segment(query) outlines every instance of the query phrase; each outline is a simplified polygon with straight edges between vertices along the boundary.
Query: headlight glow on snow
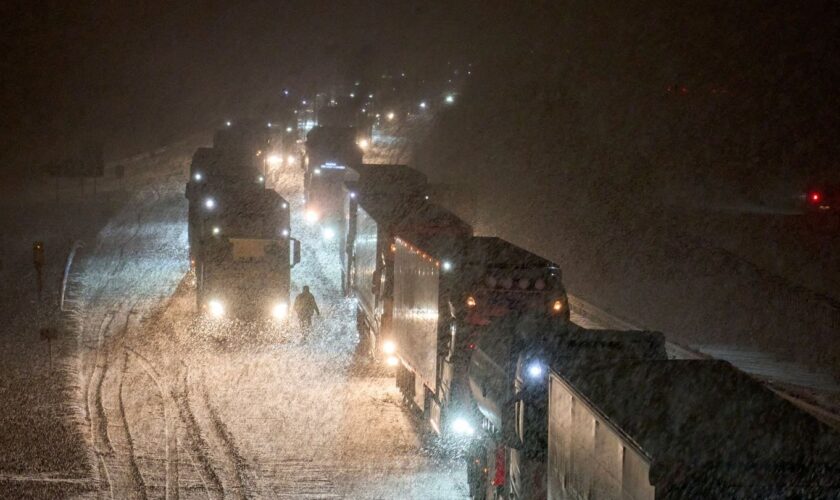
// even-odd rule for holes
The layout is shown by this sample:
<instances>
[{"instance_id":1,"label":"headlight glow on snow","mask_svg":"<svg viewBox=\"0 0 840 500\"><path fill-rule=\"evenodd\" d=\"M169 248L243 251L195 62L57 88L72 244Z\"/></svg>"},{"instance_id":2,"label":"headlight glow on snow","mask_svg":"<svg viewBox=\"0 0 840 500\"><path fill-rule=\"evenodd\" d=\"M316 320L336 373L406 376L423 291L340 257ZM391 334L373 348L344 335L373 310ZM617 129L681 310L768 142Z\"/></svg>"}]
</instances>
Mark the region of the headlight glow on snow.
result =
<instances>
[{"instance_id":1,"label":"headlight glow on snow","mask_svg":"<svg viewBox=\"0 0 840 500\"><path fill-rule=\"evenodd\" d=\"M225 312L223 304L218 299L213 299L208 302L208 309L211 316L215 318L220 318L224 316Z\"/></svg>"},{"instance_id":2,"label":"headlight glow on snow","mask_svg":"<svg viewBox=\"0 0 840 500\"><path fill-rule=\"evenodd\" d=\"M271 312L272 316L276 319L282 319L286 317L288 312L288 305L282 302L277 304L273 307Z\"/></svg>"},{"instance_id":3,"label":"headlight glow on snow","mask_svg":"<svg viewBox=\"0 0 840 500\"><path fill-rule=\"evenodd\" d=\"M322 234L325 240L332 240L335 236L335 231L332 227L327 227L322 230Z\"/></svg>"},{"instance_id":4,"label":"headlight glow on snow","mask_svg":"<svg viewBox=\"0 0 840 500\"><path fill-rule=\"evenodd\" d=\"M312 209L308 209L305 213L305 217L306 221L308 224L312 224L318 221L319 217L319 216L318 212Z\"/></svg>"},{"instance_id":5,"label":"headlight glow on snow","mask_svg":"<svg viewBox=\"0 0 840 500\"><path fill-rule=\"evenodd\" d=\"M399 362L398 358L397 357L392 355L387 358L386 362L388 366L396 366Z\"/></svg>"},{"instance_id":6,"label":"headlight glow on snow","mask_svg":"<svg viewBox=\"0 0 840 500\"><path fill-rule=\"evenodd\" d=\"M271 165L276 165L282 163L282 157L277 155L270 155L267 159L268 164Z\"/></svg>"},{"instance_id":7,"label":"headlight glow on snow","mask_svg":"<svg viewBox=\"0 0 840 500\"><path fill-rule=\"evenodd\" d=\"M391 354L395 353L396 349L396 345L393 341L389 340L387 340L383 342L382 349L385 354Z\"/></svg>"},{"instance_id":8,"label":"headlight glow on snow","mask_svg":"<svg viewBox=\"0 0 840 500\"><path fill-rule=\"evenodd\" d=\"M457 434L470 436L474 434L474 429L470 423L466 419L459 417L454 420L452 426L453 431Z\"/></svg>"}]
</instances>

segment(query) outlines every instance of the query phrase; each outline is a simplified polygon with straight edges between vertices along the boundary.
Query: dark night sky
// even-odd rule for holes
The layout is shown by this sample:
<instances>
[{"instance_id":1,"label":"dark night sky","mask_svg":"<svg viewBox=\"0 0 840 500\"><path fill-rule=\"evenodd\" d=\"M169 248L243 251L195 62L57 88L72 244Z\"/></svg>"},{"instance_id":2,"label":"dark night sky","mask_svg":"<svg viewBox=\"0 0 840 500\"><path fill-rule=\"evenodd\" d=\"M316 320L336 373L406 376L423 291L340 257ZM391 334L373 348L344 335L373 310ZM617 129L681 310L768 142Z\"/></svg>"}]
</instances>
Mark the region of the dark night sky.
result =
<instances>
[{"instance_id":1,"label":"dark night sky","mask_svg":"<svg viewBox=\"0 0 840 500\"><path fill-rule=\"evenodd\" d=\"M383 69L409 66L419 72L451 57L466 57L471 48L455 40L480 40L481 34L465 22L471 11L466 4L457 9L440 2L416 6L401 2L329 1L285 2L204 2L191 0L165 5L161 2L88 3L84 2L21 2L3 5L3 19L11 20L2 36L2 158L25 162L35 150L42 159L44 144L59 147L83 135L106 141L114 150L167 141L170 135L206 127L210 120L246 109L285 86L302 87L313 82L375 74Z\"/></svg>"},{"instance_id":2,"label":"dark night sky","mask_svg":"<svg viewBox=\"0 0 840 500\"><path fill-rule=\"evenodd\" d=\"M30 164L32 159L47 159L85 136L104 140L112 154L164 143L184 133L203 129L220 117L257 107L281 88L399 68L430 74L447 58L499 64L498 73L518 71L562 79L594 93L599 113L620 106L644 108L649 95L660 95L668 85L686 85L693 96L720 87L736 97L731 108L744 115L744 127L765 138L761 142L786 142L804 151L814 151L812 162L823 162L836 136L824 131L837 130L838 81L840 27L833 2L769 2L744 1L736 4L706 0L684 4L672 2L373 2L369 1L243 2L207 2L188 0L174 4L159 2L4 2L2 8L2 106L0 150L4 171ZM700 104L698 113L712 113Z\"/></svg>"}]
</instances>

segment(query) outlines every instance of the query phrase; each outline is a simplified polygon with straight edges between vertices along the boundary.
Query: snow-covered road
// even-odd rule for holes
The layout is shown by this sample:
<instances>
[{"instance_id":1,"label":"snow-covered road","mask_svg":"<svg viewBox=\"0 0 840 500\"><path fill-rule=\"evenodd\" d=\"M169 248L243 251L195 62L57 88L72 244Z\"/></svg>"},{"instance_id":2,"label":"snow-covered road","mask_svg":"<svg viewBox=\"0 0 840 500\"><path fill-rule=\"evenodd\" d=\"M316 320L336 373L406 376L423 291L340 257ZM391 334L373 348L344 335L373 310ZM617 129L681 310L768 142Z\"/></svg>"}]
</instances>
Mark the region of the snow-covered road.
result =
<instances>
[{"instance_id":1,"label":"snow-covered road","mask_svg":"<svg viewBox=\"0 0 840 500\"><path fill-rule=\"evenodd\" d=\"M308 283L317 297L323 314L305 339L293 325L262 327L233 323L212 323L196 317L194 290L186 253L186 202L181 181L170 180L137 192L90 246L76 279L80 282L81 342L80 393L93 452L91 460L100 494L116 498L464 498L467 494L464 461L442 454L427 443L415 417L404 410L391 376L357 359L354 303L340 295L336 243L323 240L317 227L306 227L302 220L298 170L282 175L277 189L293 204L293 232L304 244L304 261L293 270L293 294Z\"/></svg>"}]
</instances>

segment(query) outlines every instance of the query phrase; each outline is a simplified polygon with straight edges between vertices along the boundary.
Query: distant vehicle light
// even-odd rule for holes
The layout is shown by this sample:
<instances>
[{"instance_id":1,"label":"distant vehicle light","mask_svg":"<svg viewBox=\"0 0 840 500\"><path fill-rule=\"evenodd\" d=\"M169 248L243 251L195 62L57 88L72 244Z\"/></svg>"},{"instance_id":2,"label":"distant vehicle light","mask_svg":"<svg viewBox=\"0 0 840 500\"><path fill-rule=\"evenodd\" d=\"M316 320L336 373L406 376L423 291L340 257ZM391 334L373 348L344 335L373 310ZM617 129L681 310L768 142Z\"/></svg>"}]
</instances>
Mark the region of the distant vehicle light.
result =
<instances>
[{"instance_id":1,"label":"distant vehicle light","mask_svg":"<svg viewBox=\"0 0 840 500\"><path fill-rule=\"evenodd\" d=\"M445 97L445 102L448 104L453 104L455 101L455 96L450 94Z\"/></svg>"},{"instance_id":2,"label":"distant vehicle light","mask_svg":"<svg viewBox=\"0 0 840 500\"><path fill-rule=\"evenodd\" d=\"M287 209L288 207L288 203L284 202L283 202L281 206L282 206L283 209Z\"/></svg>"},{"instance_id":3,"label":"distant vehicle light","mask_svg":"<svg viewBox=\"0 0 840 500\"><path fill-rule=\"evenodd\" d=\"M466 305L471 308L475 307L476 305L476 299L472 296L468 296L466 300Z\"/></svg>"},{"instance_id":4,"label":"distant vehicle light","mask_svg":"<svg viewBox=\"0 0 840 500\"><path fill-rule=\"evenodd\" d=\"M399 363L398 357L394 356L389 356L386 361L388 366L397 366Z\"/></svg>"},{"instance_id":5,"label":"distant vehicle light","mask_svg":"<svg viewBox=\"0 0 840 500\"><path fill-rule=\"evenodd\" d=\"M443 270L443 271L447 272L453 269L454 267L455 266L451 263L453 262L447 261L446 260L442 262L441 266Z\"/></svg>"},{"instance_id":6,"label":"distant vehicle light","mask_svg":"<svg viewBox=\"0 0 840 500\"><path fill-rule=\"evenodd\" d=\"M219 235L220 233L220 229L218 226L214 226L212 229L212 234L215 235Z\"/></svg>"},{"instance_id":7,"label":"distant vehicle light","mask_svg":"<svg viewBox=\"0 0 840 500\"><path fill-rule=\"evenodd\" d=\"M286 127L286 133L291 133L293 130L294 129L290 126Z\"/></svg>"},{"instance_id":8,"label":"distant vehicle light","mask_svg":"<svg viewBox=\"0 0 840 500\"><path fill-rule=\"evenodd\" d=\"M305 212L305 219L307 223L312 224L318 221L320 217L317 211L313 210L314 209L310 209Z\"/></svg>"},{"instance_id":9,"label":"distant vehicle light","mask_svg":"<svg viewBox=\"0 0 840 500\"><path fill-rule=\"evenodd\" d=\"M322 230L322 236L323 236L325 240L331 240L334 238L336 234L334 229L330 227L327 227Z\"/></svg>"},{"instance_id":10,"label":"distant vehicle light","mask_svg":"<svg viewBox=\"0 0 840 500\"><path fill-rule=\"evenodd\" d=\"M284 237L288 237L290 233L289 229L284 229L281 231L281 235Z\"/></svg>"},{"instance_id":11,"label":"distant vehicle light","mask_svg":"<svg viewBox=\"0 0 840 500\"><path fill-rule=\"evenodd\" d=\"M351 93L349 94L350 98L355 98L355 93Z\"/></svg>"},{"instance_id":12,"label":"distant vehicle light","mask_svg":"<svg viewBox=\"0 0 840 500\"><path fill-rule=\"evenodd\" d=\"M372 94L368 94L368 98L371 99L373 99L374 95Z\"/></svg>"},{"instance_id":13,"label":"distant vehicle light","mask_svg":"<svg viewBox=\"0 0 840 500\"><path fill-rule=\"evenodd\" d=\"M227 127L229 127L233 124L232 123L231 121L227 121L225 122Z\"/></svg>"},{"instance_id":14,"label":"distant vehicle light","mask_svg":"<svg viewBox=\"0 0 840 500\"><path fill-rule=\"evenodd\" d=\"M816 191L812 191L809 195L808 197L809 201L815 204L816 204L820 203L822 199L822 195L820 192Z\"/></svg>"},{"instance_id":15,"label":"distant vehicle light","mask_svg":"<svg viewBox=\"0 0 840 500\"><path fill-rule=\"evenodd\" d=\"M426 109L427 107L427 103L425 101L421 101L419 104L419 107L422 109Z\"/></svg>"},{"instance_id":16,"label":"distant vehicle light","mask_svg":"<svg viewBox=\"0 0 840 500\"><path fill-rule=\"evenodd\" d=\"M355 192L350 192L349 195L351 199L355 199L357 195L356 194Z\"/></svg>"},{"instance_id":17,"label":"distant vehicle light","mask_svg":"<svg viewBox=\"0 0 840 500\"><path fill-rule=\"evenodd\" d=\"M289 91L288 89L284 89L283 92L284 95L287 96L289 95Z\"/></svg>"},{"instance_id":18,"label":"distant vehicle light","mask_svg":"<svg viewBox=\"0 0 840 500\"><path fill-rule=\"evenodd\" d=\"M388 112L386 115L387 120L389 121L393 121L395 117L395 113L393 112Z\"/></svg>"},{"instance_id":19,"label":"distant vehicle light","mask_svg":"<svg viewBox=\"0 0 840 500\"><path fill-rule=\"evenodd\" d=\"M213 299L208 302L208 309L211 316L215 318L220 318L224 316L225 310L224 306L220 300Z\"/></svg>"},{"instance_id":20,"label":"distant vehicle light","mask_svg":"<svg viewBox=\"0 0 840 500\"><path fill-rule=\"evenodd\" d=\"M357 144L363 151L367 149L369 146L369 141L366 139L361 139Z\"/></svg>"},{"instance_id":21,"label":"distant vehicle light","mask_svg":"<svg viewBox=\"0 0 840 500\"><path fill-rule=\"evenodd\" d=\"M278 155L272 155L268 156L267 161L269 165L274 165L281 164L282 162L282 157Z\"/></svg>"},{"instance_id":22,"label":"distant vehicle light","mask_svg":"<svg viewBox=\"0 0 840 500\"><path fill-rule=\"evenodd\" d=\"M307 105L307 101L306 100L302 100L301 103L303 105Z\"/></svg>"},{"instance_id":23,"label":"distant vehicle light","mask_svg":"<svg viewBox=\"0 0 840 500\"><path fill-rule=\"evenodd\" d=\"M315 168L314 170L314 174L316 175L320 175L321 173L321 168Z\"/></svg>"},{"instance_id":24,"label":"distant vehicle light","mask_svg":"<svg viewBox=\"0 0 840 500\"><path fill-rule=\"evenodd\" d=\"M396 351L396 345L393 341L389 340L387 340L383 342L382 349L385 354L394 354Z\"/></svg>"},{"instance_id":25,"label":"distant vehicle light","mask_svg":"<svg viewBox=\"0 0 840 500\"><path fill-rule=\"evenodd\" d=\"M292 155L288 155L287 160L287 161L290 165L294 163L295 159L296 158Z\"/></svg>"},{"instance_id":26,"label":"distant vehicle light","mask_svg":"<svg viewBox=\"0 0 840 500\"><path fill-rule=\"evenodd\" d=\"M212 210L216 205L215 200L212 198L207 198L204 204L206 208Z\"/></svg>"},{"instance_id":27,"label":"distant vehicle light","mask_svg":"<svg viewBox=\"0 0 840 500\"><path fill-rule=\"evenodd\" d=\"M260 175L259 177L258 175L258 182L262 183L262 182L266 181L265 180L264 176Z\"/></svg>"},{"instance_id":28,"label":"distant vehicle light","mask_svg":"<svg viewBox=\"0 0 840 500\"><path fill-rule=\"evenodd\" d=\"M272 127L272 123L270 122L268 122L267 125L268 128L271 128Z\"/></svg>"},{"instance_id":29,"label":"distant vehicle light","mask_svg":"<svg viewBox=\"0 0 840 500\"><path fill-rule=\"evenodd\" d=\"M465 419L460 416L453 421L452 426L452 430L457 434L462 435L469 436L473 435L475 431L472 425Z\"/></svg>"},{"instance_id":30,"label":"distant vehicle light","mask_svg":"<svg viewBox=\"0 0 840 500\"><path fill-rule=\"evenodd\" d=\"M424 198L425 200L429 200L430 199L429 195L425 195Z\"/></svg>"},{"instance_id":31,"label":"distant vehicle light","mask_svg":"<svg viewBox=\"0 0 840 500\"><path fill-rule=\"evenodd\" d=\"M553 302L552 307L552 311L556 313L562 311L564 306L563 301L558 299Z\"/></svg>"},{"instance_id":32,"label":"distant vehicle light","mask_svg":"<svg viewBox=\"0 0 840 500\"><path fill-rule=\"evenodd\" d=\"M527 372L531 378L538 379L542 377L544 370L542 365L539 361L535 361L528 365Z\"/></svg>"},{"instance_id":33,"label":"distant vehicle light","mask_svg":"<svg viewBox=\"0 0 840 500\"><path fill-rule=\"evenodd\" d=\"M275 305L272 309L271 313L274 318L279 320L285 318L288 313L288 306L285 302L280 302Z\"/></svg>"},{"instance_id":34,"label":"distant vehicle light","mask_svg":"<svg viewBox=\"0 0 840 500\"><path fill-rule=\"evenodd\" d=\"M201 181L203 178L202 174L198 172L197 171L194 175L194 180L197 181Z\"/></svg>"}]
</instances>

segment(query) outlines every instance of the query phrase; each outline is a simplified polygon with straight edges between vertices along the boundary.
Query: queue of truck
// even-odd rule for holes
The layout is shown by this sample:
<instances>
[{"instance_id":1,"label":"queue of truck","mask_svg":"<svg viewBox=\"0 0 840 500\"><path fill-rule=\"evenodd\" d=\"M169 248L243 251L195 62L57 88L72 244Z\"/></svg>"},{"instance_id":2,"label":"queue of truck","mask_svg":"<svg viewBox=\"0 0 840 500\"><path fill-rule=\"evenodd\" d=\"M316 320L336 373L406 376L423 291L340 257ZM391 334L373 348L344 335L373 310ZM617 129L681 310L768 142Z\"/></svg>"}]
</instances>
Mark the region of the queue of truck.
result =
<instances>
[{"instance_id":1,"label":"queue of truck","mask_svg":"<svg viewBox=\"0 0 840 500\"><path fill-rule=\"evenodd\" d=\"M356 324L365 356L389 367L407 407L417 414L444 446L465 456L471 497L479 499L602 498L654 499L693 498L837 498L840 493L840 440L838 434L725 362L668 360L663 333L583 329L571 322L569 304L559 265L500 238L476 235L469 224L428 198L433 191L424 175L404 165L364 165L352 129L323 127L308 133L303 169L307 218L337 236L342 290L357 303ZM190 244L196 270L199 306L212 315L232 309L248 317L265 314L281 317L287 313L291 266L299 261L300 246L291 236L288 202L266 188L258 157L272 147L251 130L248 140L232 140L233 133L196 152L186 193L190 203Z\"/></svg>"}]
</instances>

